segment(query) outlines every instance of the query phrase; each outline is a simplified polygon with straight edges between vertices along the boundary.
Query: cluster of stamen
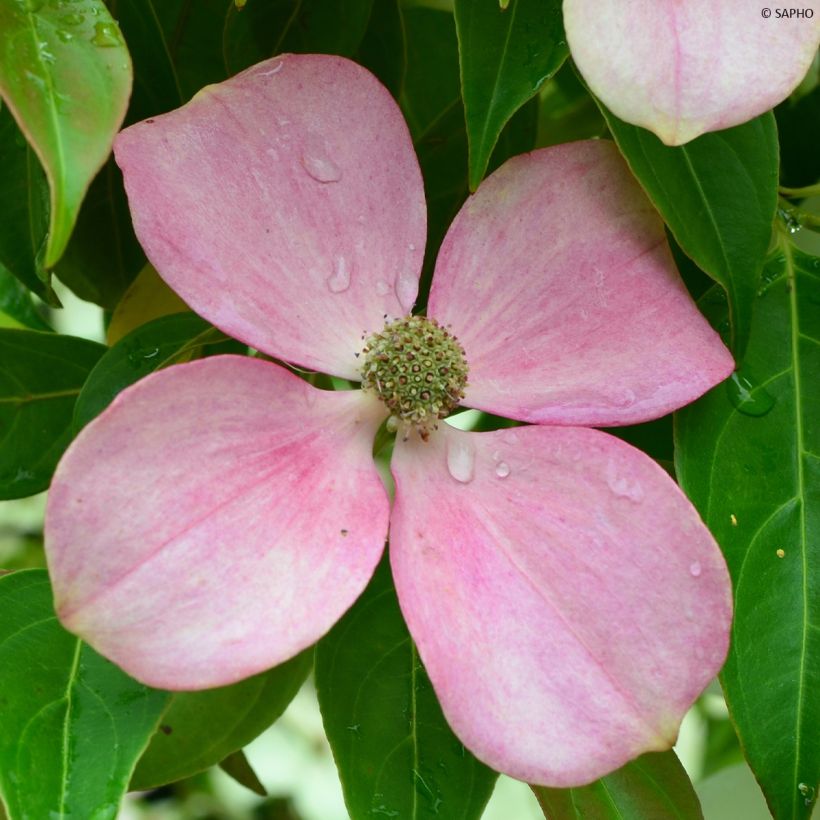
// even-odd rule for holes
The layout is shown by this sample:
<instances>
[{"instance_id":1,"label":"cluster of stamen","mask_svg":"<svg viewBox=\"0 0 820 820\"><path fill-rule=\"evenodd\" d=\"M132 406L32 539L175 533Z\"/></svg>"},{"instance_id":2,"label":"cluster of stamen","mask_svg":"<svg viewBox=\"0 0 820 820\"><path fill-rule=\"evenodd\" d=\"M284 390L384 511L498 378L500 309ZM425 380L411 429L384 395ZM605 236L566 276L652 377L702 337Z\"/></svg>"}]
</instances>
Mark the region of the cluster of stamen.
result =
<instances>
[{"instance_id":1,"label":"cluster of stamen","mask_svg":"<svg viewBox=\"0 0 820 820\"><path fill-rule=\"evenodd\" d=\"M364 348L364 359L361 371L363 389L374 391L389 409L393 426L416 429L423 440L427 439L431 430L436 429L438 420L450 414L464 397L468 371L464 350L455 337L433 319L420 316L409 316L389 323L382 331L369 337Z\"/></svg>"}]
</instances>

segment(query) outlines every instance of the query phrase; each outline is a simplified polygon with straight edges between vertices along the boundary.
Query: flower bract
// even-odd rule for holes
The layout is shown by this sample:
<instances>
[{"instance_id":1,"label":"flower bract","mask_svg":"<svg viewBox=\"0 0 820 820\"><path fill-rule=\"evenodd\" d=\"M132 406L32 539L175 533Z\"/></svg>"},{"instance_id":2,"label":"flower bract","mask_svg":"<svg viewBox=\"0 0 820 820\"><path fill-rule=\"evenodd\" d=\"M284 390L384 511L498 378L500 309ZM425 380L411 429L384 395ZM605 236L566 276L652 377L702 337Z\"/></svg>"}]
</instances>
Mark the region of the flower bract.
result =
<instances>
[{"instance_id":1,"label":"flower bract","mask_svg":"<svg viewBox=\"0 0 820 820\"><path fill-rule=\"evenodd\" d=\"M567 38L574 61L592 91L620 118L653 131L667 145L681 145L706 132L727 128L754 118L784 100L806 75L820 45L820 6L802 3L803 14L784 14L786 8L771 8L744 0L616 0L563 0L563 13Z\"/></svg>"},{"instance_id":2,"label":"flower bract","mask_svg":"<svg viewBox=\"0 0 820 820\"><path fill-rule=\"evenodd\" d=\"M279 364L253 357L216 356L159 370L121 393L74 441L57 469L47 510L46 541L58 612L64 624L141 681L172 690L224 685L282 662L321 638L364 589L388 542L400 606L450 725L465 744L488 765L529 782L565 786L589 782L647 750L669 748L684 713L722 664L728 645L732 589L721 553L694 509L665 471L641 451L595 428L655 419L693 400L731 373L733 359L690 299L674 267L661 222L610 141L590 141L544 149L509 160L468 199L442 243L425 319L407 319L417 294L426 234L423 182L406 125L389 94L367 70L339 57L285 54L202 91L183 108L127 128L115 143L137 232L153 265L190 306L224 331L279 361L364 383L365 389L321 391ZM529 424L485 433L465 433L440 419L449 400ZM391 462L396 486L393 507L371 457L378 426L406 410ZM405 389L418 376L419 393Z\"/></svg>"}]
</instances>

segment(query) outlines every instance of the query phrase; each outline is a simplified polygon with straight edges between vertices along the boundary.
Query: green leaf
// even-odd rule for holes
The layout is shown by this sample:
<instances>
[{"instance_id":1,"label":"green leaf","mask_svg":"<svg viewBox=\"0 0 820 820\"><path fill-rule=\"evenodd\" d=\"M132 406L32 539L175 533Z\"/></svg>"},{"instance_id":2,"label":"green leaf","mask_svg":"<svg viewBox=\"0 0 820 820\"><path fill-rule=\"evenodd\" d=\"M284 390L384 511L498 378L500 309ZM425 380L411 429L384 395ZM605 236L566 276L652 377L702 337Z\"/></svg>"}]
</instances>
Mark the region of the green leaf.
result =
<instances>
[{"instance_id":1,"label":"green leaf","mask_svg":"<svg viewBox=\"0 0 820 820\"><path fill-rule=\"evenodd\" d=\"M0 498L16 498L34 494L47 488L57 463L72 437L72 413L78 394L90 371L105 350L104 346L83 339L29 330L0 329L0 463Z\"/></svg>"},{"instance_id":2,"label":"green leaf","mask_svg":"<svg viewBox=\"0 0 820 820\"><path fill-rule=\"evenodd\" d=\"M0 788L10 820L86 818L96 820L114 819L134 765L167 702L167 693L152 690L138 683L61 627L54 613L47 573L42 570L27 570L0 577L0 721Z\"/></svg>"},{"instance_id":3,"label":"green leaf","mask_svg":"<svg viewBox=\"0 0 820 820\"><path fill-rule=\"evenodd\" d=\"M74 427L78 431L105 409L119 392L150 373L172 364L189 360L199 353L202 347L223 343L227 337L204 320L192 313L186 312L162 317L137 328L105 352L89 375L74 408Z\"/></svg>"},{"instance_id":4,"label":"green leaf","mask_svg":"<svg viewBox=\"0 0 820 820\"><path fill-rule=\"evenodd\" d=\"M85 198L71 239L55 270L58 278L82 299L112 310L145 263L145 256L134 233L121 175L112 158L104 166L91 185Z\"/></svg>"},{"instance_id":5,"label":"green leaf","mask_svg":"<svg viewBox=\"0 0 820 820\"><path fill-rule=\"evenodd\" d=\"M21 326L36 330L51 331L52 329L46 322L35 307L28 289L23 286L9 271L0 264L0 311L17 322Z\"/></svg>"},{"instance_id":6,"label":"green leaf","mask_svg":"<svg viewBox=\"0 0 820 820\"><path fill-rule=\"evenodd\" d=\"M239 750L231 754L219 763L219 767L237 782L244 786L255 793L263 797L267 796L267 792L247 759L243 751Z\"/></svg>"},{"instance_id":7,"label":"green leaf","mask_svg":"<svg viewBox=\"0 0 820 820\"><path fill-rule=\"evenodd\" d=\"M130 56L118 28L102 0L83 0L82 4L70 6L36 0L4 0L0 6L0 92L42 164L50 186L50 223L43 264L47 268L54 266L66 247L88 186L107 158L114 136L124 118L132 83Z\"/></svg>"},{"instance_id":8,"label":"green leaf","mask_svg":"<svg viewBox=\"0 0 820 820\"><path fill-rule=\"evenodd\" d=\"M294 697L310 670L314 651L307 650L291 660L273 669L229 686L198 692L174 693L169 707L134 773L130 788L142 790L170 783L204 770L222 761L249 743L276 720Z\"/></svg>"},{"instance_id":9,"label":"green leaf","mask_svg":"<svg viewBox=\"0 0 820 820\"><path fill-rule=\"evenodd\" d=\"M225 22L223 51L228 74L234 74L261 60L282 53L321 53L351 56L356 52L367 28L374 0L248 0L240 11L233 3L229 6Z\"/></svg>"},{"instance_id":10,"label":"green leaf","mask_svg":"<svg viewBox=\"0 0 820 820\"><path fill-rule=\"evenodd\" d=\"M0 199L3 203L3 217L0 221L0 263L30 290L54 306L60 304L50 284L49 277L43 267L48 220L48 188L46 179L39 162L18 127L7 106L0 104Z\"/></svg>"},{"instance_id":11,"label":"green leaf","mask_svg":"<svg viewBox=\"0 0 820 820\"><path fill-rule=\"evenodd\" d=\"M734 583L735 615L730 652L722 674L723 687L745 754L777 819L809 817L820 778L820 746L816 741L820 720L820 602L815 579L820 568L820 423L820 258L807 257L782 237L774 255L767 263L754 315L746 359L740 372L676 415L676 463L678 479L722 547ZM726 305L714 291L700 302L717 326L726 318Z\"/></svg>"},{"instance_id":12,"label":"green leaf","mask_svg":"<svg viewBox=\"0 0 820 820\"><path fill-rule=\"evenodd\" d=\"M455 18L458 35L462 93L464 102L469 144L469 175L470 189L475 190L483 177L493 150L503 127L517 110L537 93L544 82L558 70L568 55L562 20L560 0L514 0L506 10L487 0L455 0Z\"/></svg>"},{"instance_id":13,"label":"green leaf","mask_svg":"<svg viewBox=\"0 0 820 820\"><path fill-rule=\"evenodd\" d=\"M742 360L751 325L753 306L763 263L770 243L777 200L778 163L777 129L771 112L734 128L702 135L684 146L668 147L647 130L623 122L601 106L601 110L619 147L634 173L665 220L681 247L699 267L726 289L729 299L732 327L732 347L737 359Z\"/></svg>"},{"instance_id":14,"label":"green leaf","mask_svg":"<svg viewBox=\"0 0 820 820\"><path fill-rule=\"evenodd\" d=\"M689 778L673 751L659 753L648 753L628 763L616 771L586 786L572 789L556 789L534 786L533 790L545 814L551 820L623 820L627 818L662 818L670 820L703 820L700 805Z\"/></svg>"},{"instance_id":15,"label":"green leaf","mask_svg":"<svg viewBox=\"0 0 820 820\"><path fill-rule=\"evenodd\" d=\"M406 45L404 28L399 0L378 0L373 5L368 27L360 45L356 60L373 72L390 91L396 99L400 98L403 88L406 69Z\"/></svg>"},{"instance_id":16,"label":"green leaf","mask_svg":"<svg viewBox=\"0 0 820 820\"><path fill-rule=\"evenodd\" d=\"M479 818L494 786L496 774L474 758L453 734L447 724L403 620L393 586L387 561L383 561L366 591L330 633L316 647L316 682L325 728L339 770L347 806L353 820L360 820L378 815L415 819L425 817Z\"/></svg>"}]
</instances>

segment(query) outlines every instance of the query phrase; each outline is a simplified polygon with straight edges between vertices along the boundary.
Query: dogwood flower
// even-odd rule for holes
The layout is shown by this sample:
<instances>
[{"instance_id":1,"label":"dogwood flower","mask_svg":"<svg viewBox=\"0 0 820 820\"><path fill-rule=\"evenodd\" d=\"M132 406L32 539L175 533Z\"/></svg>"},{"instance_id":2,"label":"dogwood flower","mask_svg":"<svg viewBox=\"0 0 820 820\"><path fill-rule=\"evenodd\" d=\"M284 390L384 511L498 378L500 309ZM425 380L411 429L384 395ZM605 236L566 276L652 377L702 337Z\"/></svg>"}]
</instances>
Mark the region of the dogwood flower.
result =
<instances>
[{"instance_id":1,"label":"dogwood flower","mask_svg":"<svg viewBox=\"0 0 820 820\"><path fill-rule=\"evenodd\" d=\"M563 13L567 40L576 65L592 91L620 118L651 130L667 145L681 145L706 132L727 128L754 118L784 100L806 75L820 45L820 4L816 2L793 4L793 8L771 8L750 0L591 0L563 0Z\"/></svg>"},{"instance_id":2,"label":"dogwood flower","mask_svg":"<svg viewBox=\"0 0 820 820\"><path fill-rule=\"evenodd\" d=\"M362 592L381 557L389 529L390 559L401 608L448 720L462 742L490 766L530 782L564 786L590 781L646 750L669 748L685 711L724 661L732 603L728 573L715 542L677 486L655 462L623 441L587 426L629 424L661 416L699 396L731 372L733 359L692 303L674 268L661 222L610 142L592 140L516 156L488 178L455 219L439 253L426 317L412 317L427 230L423 184L406 125L389 93L363 67L339 57L285 54L207 89L177 111L128 127L115 142L137 232L153 265L189 305L237 340L292 364L364 383L364 390L318 390L282 366L254 357L216 356L158 371L124 391L72 443L55 475L47 510L46 547L61 622L142 682L172 690L222 686L283 662L319 639ZM531 424L482 434L464 432L440 420L460 403ZM372 458L373 436L389 416L399 429L391 464L396 487L393 507Z\"/></svg>"}]
</instances>

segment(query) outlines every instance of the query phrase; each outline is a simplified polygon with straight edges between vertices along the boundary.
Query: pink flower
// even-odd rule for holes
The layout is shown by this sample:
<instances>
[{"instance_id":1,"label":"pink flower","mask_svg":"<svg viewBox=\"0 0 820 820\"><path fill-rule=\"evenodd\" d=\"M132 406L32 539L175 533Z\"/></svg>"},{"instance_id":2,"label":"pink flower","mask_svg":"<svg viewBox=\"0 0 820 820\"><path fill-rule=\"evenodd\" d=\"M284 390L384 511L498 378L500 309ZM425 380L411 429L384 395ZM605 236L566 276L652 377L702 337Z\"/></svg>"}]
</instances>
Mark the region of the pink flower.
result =
<instances>
[{"instance_id":1,"label":"pink flower","mask_svg":"<svg viewBox=\"0 0 820 820\"><path fill-rule=\"evenodd\" d=\"M158 688L191 689L227 684L284 661L320 638L362 592L380 558L390 524L390 558L401 607L449 723L464 743L485 763L527 781L565 787L594 779L644 751L670 747L682 716L725 658L730 620L730 584L721 553L691 505L659 465L621 440L584 426L630 424L661 416L694 399L731 373L732 357L694 307L675 271L661 223L611 143L597 140L556 147L512 159L486 181L458 214L440 250L428 310L447 332L422 319L384 325L408 314L416 295L426 230L422 180L406 126L390 95L365 69L338 57L285 55L201 91L186 107L124 130L116 144L137 231L151 261L186 302L230 335L288 362L372 385L366 390L319 391L281 366L251 357L219 356L161 370L126 390L74 441L54 476L47 516L47 551L59 615L65 625L137 678ZM466 433L431 418L435 405L459 400L460 343L467 356L464 404L533 424L496 432ZM389 415L377 389L417 414L418 428L404 422L391 463L397 491L392 509L371 454L374 433ZM400 334L438 338L431 353L401 345ZM427 398L407 391L418 373Z\"/></svg>"},{"instance_id":2,"label":"pink flower","mask_svg":"<svg viewBox=\"0 0 820 820\"><path fill-rule=\"evenodd\" d=\"M781 7L769 8L749 0L601 0L563 0L563 13L568 42L575 62L592 91L620 118L653 131L668 145L681 145L706 132L727 128L754 118L784 100L806 75L820 45L820 2L793 4L794 14Z\"/></svg>"}]
</instances>

